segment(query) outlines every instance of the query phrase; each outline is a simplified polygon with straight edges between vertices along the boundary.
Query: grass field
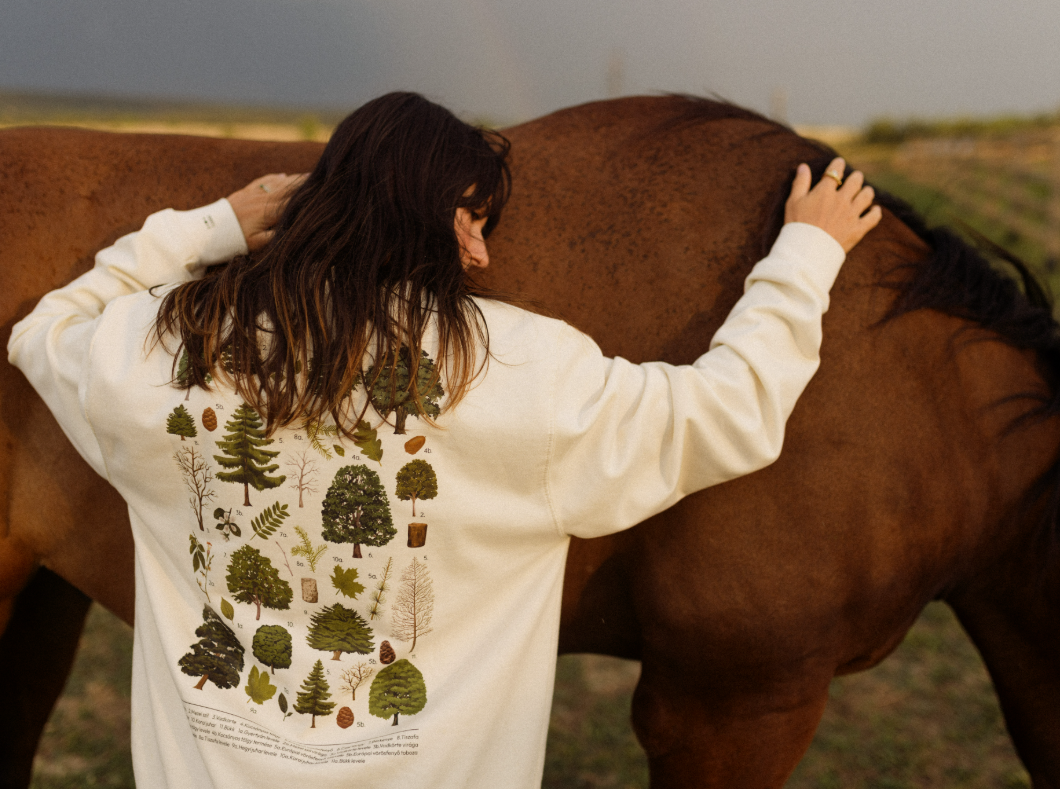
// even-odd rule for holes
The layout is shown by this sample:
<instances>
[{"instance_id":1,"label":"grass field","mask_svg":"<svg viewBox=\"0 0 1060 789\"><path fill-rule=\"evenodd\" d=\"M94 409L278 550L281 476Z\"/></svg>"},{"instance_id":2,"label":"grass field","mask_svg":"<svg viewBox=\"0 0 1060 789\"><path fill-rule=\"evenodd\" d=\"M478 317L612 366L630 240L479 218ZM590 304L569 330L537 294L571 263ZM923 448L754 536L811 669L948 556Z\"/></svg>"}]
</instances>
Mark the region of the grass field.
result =
<instances>
[{"instance_id":1,"label":"grass field","mask_svg":"<svg viewBox=\"0 0 1060 789\"><path fill-rule=\"evenodd\" d=\"M896 652L875 670L833 681L830 703L811 749L789 782L788 789L924 789L940 787L970 789L1020 789L1031 785L1009 743L988 677L976 653L946 606L932 603ZM34 789L71 789L75 787L132 787L128 708L131 631L99 607L93 607L74 672L46 730L35 768ZM631 789L648 786L647 761L632 734L628 722L631 693L638 674L638 663L595 656L565 656L559 660L543 786L547 789Z\"/></svg>"}]
</instances>

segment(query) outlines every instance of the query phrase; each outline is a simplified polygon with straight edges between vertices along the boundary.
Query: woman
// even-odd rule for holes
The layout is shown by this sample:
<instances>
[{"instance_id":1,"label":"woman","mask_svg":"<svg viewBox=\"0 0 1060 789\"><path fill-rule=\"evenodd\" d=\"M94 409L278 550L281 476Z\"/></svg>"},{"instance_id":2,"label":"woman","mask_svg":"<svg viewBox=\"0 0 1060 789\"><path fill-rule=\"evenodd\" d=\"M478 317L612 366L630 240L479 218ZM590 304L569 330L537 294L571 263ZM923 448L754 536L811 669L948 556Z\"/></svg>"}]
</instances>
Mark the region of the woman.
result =
<instances>
[{"instance_id":1,"label":"woman","mask_svg":"<svg viewBox=\"0 0 1060 789\"><path fill-rule=\"evenodd\" d=\"M841 183L842 159L812 191L808 167L799 166L778 243L747 279L746 290L704 356L689 367L605 359L591 340L565 324L527 312L475 287L467 272L489 264L485 241L508 197L506 146L414 94L391 94L362 107L340 125L314 171L305 180L269 175L214 205L188 212L162 212L97 256L96 269L46 297L13 332L8 353L46 400L81 454L127 498L136 545L137 595L132 744L137 781L142 786L281 786L310 779L314 786L537 786L540 782L554 669L563 568L570 534L589 538L632 526L696 490L756 470L777 458L787 417L818 364L821 316L845 253L880 219L859 173ZM218 275L201 278L204 266L233 259Z\"/></svg>"}]
</instances>

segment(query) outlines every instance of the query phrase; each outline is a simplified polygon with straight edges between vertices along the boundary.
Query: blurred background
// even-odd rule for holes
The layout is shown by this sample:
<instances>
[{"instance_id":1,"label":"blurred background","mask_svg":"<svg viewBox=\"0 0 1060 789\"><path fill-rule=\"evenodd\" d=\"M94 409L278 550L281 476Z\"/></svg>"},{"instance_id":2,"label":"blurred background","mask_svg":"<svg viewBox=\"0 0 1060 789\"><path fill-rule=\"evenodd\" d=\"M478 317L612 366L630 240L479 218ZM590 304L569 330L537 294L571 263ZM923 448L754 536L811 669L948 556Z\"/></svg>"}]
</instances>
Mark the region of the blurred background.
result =
<instances>
[{"instance_id":1,"label":"blurred background","mask_svg":"<svg viewBox=\"0 0 1060 789\"><path fill-rule=\"evenodd\" d=\"M503 127L576 103L624 95L670 91L720 96L769 116L834 146L877 185L909 200L935 224L960 220L1025 258L1046 282L1056 280L1060 245L1060 5L1053 0L996 3L985 0L742 0L523 0L4 0L0 13L0 126L45 124L287 140L326 139L336 120L363 102L391 89L419 90L472 121ZM1012 750L982 663L945 606L930 605L898 651L876 670L833 682L831 704L810 752L789 783L790 787L1013 787L1031 785ZM35 787L133 786L128 754L129 629L97 607L89 619L78 664L47 731L36 766ZM545 787L646 787L646 762L628 727L629 699L639 668L633 663L591 656L561 658L545 778Z\"/></svg>"}]
</instances>

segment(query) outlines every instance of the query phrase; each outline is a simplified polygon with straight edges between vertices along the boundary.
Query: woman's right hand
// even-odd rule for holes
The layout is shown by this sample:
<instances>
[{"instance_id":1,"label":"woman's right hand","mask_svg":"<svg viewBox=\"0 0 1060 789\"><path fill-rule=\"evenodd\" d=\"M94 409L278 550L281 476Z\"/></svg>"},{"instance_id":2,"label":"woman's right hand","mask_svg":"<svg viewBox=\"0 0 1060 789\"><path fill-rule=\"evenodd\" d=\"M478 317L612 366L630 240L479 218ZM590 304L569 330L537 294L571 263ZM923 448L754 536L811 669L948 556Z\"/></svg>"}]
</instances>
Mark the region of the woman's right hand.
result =
<instances>
[{"instance_id":1,"label":"woman's right hand","mask_svg":"<svg viewBox=\"0 0 1060 789\"><path fill-rule=\"evenodd\" d=\"M881 207L872 205L875 194L871 186L864 186L864 175L859 171L855 171L840 184L830 173L840 176L845 172L844 158L838 157L830 163L826 173L814 187L810 188L812 178L809 166L803 163L798 166L791 192L785 206L785 222L800 222L814 225L826 231L848 252L864 237L866 233L878 224L882 216Z\"/></svg>"}]
</instances>

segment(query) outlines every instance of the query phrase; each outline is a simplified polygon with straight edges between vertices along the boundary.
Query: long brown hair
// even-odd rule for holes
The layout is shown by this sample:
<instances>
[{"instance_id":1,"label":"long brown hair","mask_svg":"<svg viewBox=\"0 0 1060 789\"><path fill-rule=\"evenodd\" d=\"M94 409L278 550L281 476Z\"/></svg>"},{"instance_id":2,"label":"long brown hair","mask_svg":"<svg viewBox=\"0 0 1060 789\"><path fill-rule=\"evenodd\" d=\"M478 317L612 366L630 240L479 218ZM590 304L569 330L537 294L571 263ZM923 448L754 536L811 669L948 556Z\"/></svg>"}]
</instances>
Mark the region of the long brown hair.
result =
<instances>
[{"instance_id":1,"label":"long brown hair","mask_svg":"<svg viewBox=\"0 0 1060 789\"><path fill-rule=\"evenodd\" d=\"M494 229L510 193L509 143L502 135L465 124L446 109L414 93L390 93L368 103L349 115L336 129L313 172L292 195L277 224L276 235L261 253L235 259L217 274L179 286L164 297L154 328L158 340L180 336L174 360L174 381L177 386L206 388L211 375L227 383L265 418L267 432L305 419L316 421L329 414L344 436L351 436L363 411L352 421L348 395L361 384L368 390L385 380L393 387L400 365L407 367L409 409L429 417L422 399L444 379L450 407L462 398L488 358L488 330L473 296L496 296L476 286L463 269L454 222L457 207L488 215L484 236ZM437 330L439 361L428 376L420 368L424 335L433 320ZM363 375L368 356L374 360L371 376Z\"/></svg>"}]
</instances>

